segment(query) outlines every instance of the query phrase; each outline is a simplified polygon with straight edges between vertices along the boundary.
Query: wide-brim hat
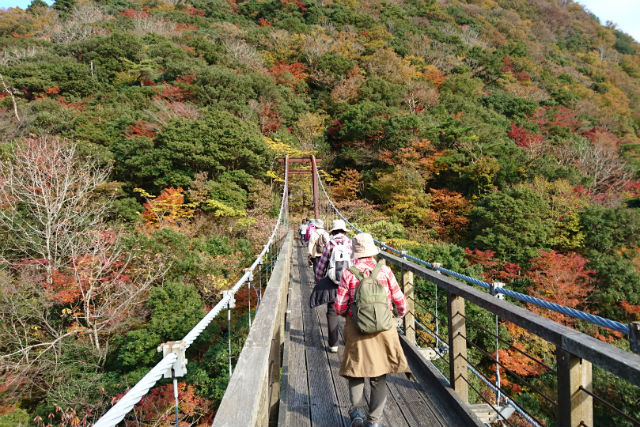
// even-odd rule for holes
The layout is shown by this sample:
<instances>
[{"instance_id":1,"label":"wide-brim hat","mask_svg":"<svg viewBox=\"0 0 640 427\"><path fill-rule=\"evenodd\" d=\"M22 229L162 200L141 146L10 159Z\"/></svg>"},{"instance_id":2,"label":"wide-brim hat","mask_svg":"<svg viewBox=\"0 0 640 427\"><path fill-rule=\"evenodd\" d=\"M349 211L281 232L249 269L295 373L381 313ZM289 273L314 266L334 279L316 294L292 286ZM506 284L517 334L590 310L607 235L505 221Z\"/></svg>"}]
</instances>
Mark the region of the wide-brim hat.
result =
<instances>
[{"instance_id":1,"label":"wide-brim hat","mask_svg":"<svg viewBox=\"0 0 640 427\"><path fill-rule=\"evenodd\" d=\"M345 221L340 219L337 219L332 222L332 227L330 231L330 233L334 232L335 231L342 231L346 233L348 232Z\"/></svg>"},{"instance_id":2,"label":"wide-brim hat","mask_svg":"<svg viewBox=\"0 0 640 427\"><path fill-rule=\"evenodd\" d=\"M375 244L372 236L368 233L360 233L353 237L352 241L353 253L353 258L358 258L371 257L377 255L379 251Z\"/></svg>"},{"instance_id":3,"label":"wide-brim hat","mask_svg":"<svg viewBox=\"0 0 640 427\"><path fill-rule=\"evenodd\" d=\"M324 221L321 219L314 219L313 221L314 225L318 228L324 228Z\"/></svg>"}]
</instances>

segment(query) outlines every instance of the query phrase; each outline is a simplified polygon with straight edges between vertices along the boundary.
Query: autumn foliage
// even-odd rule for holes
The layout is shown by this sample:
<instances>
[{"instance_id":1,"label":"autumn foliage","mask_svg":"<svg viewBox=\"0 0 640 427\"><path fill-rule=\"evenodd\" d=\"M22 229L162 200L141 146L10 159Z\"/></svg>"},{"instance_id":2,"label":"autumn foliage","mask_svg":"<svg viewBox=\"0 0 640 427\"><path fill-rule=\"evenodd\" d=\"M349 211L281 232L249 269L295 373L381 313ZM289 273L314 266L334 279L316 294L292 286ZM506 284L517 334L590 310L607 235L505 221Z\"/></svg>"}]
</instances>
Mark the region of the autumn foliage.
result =
<instances>
[{"instance_id":1,"label":"autumn foliage","mask_svg":"<svg viewBox=\"0 0 640 427\"><path fill-rule=\"evenodd\" d=\"M90 422L111 403L110 398L157 360L156 345L188 322L171 320L193 307L193 324L202 316L199 304L216 306L220 290L229 288L269 238L284 168L277 157L325 157L320 167L333 200L351 222L399 248L489 282L504 282L508 288L624 322L640 319L640 242L640 45L614 25L603 25L576 1L556 0L397 1L215 0L118 1L34 0L29 8L0 10L0 281L0 427L7 424L3 408L14 406L32 418L65 402L46 422L57 427ZM201 409L180 408L183 426L208 424L226 380L224 318L190 354L190 372L180 394ZM167 427L173 410L170 387L161 384L124 422ZM555 387L550 375L513 348L497 352L507 368L547 390ZM554 356L548 344L501 319L500 336L553 366ZM503 371L503 386L543 424L558 424L551 409L532 400L531 393ZM291 175L290 224L310 213L310 176ZM553 313L550 317L623 348L622 337ZM174 305L175 295L167 295L167 310L158 310L154 296L172 289L191 296L189 305ZM492 331L494 317L468 306L474 322ZM492 338L469 325L469 337L493 353ZM490 376L490 358L469 347L469 358ZM62 137L79 143L73 156L54 150ZM598 416L600 405L594 405L594 425L624 425L617 419ZM238 293L238 307L247 307L249 294ZM524 306L548 317L546 309ZM527 426L513 415L508 423ZM82 161L97 152L94 163ZM434 318L416 316L432 325Z\"/></svg>"},{"instance_id":2,"label":"autumn foliage","mask_svg":"<svg viewBox=\"0 0 640 427\"><path fill-rule=\"evenodd\" d=\"M299 62L291 64L278 63L272 66L269 71L279 85L280 84L293 87L298 81L303 80L307 77L306 66Z\"/></svg>"},{"instance_id":3,"label":"autumn foliage","mask_svg":"<svg viewBox=\"0 0 640 427\"><path fill-rule=\"evenodd\" d=\"M394 151L386 149L381 150L379 156L379 160L389 165L395 166L404 165L416 168L423 176L428 177L434 172L436 168L435 163L437 159L441 154L436 151L431 142L427 139L418 139L411 142L406 146Z\"/></svg>"},{"instance_id":4,"label":"autumn foliage","mask_svg":"<svg viewBox=\"0 0 640 427\"><path fill-rule=\"evenodd\" d=\"M486 282L497 282L508 283L520 277L521 277L521 267L515 263L502 261L502 260L495 258L495 251L490 250L470 249L466 248L464 249L466 257L472 265L479 264L484 268L482 274Z\"/></svg>"},{"instance_id":5,"label":"autumn foliage","mask_svg":"<svg viewBox=\"0 0 640 427\"><path fill-rule=\"evenodd\" d=\"M443 73L434 66L427 66L423 73L426 80L432 84L437 88L440 88L447 78Z\"/></svg>"},{"instance_id":6,"label":"autumn foliage","mask_svg":"<svg viewBox=\"0 0 640 427\"><path fill-rule=\"evenodd\" d=\"M152 423L156 425L169 426L175 424L175 404L172 384L166 384L161 386L155 387L145 396L141 399L138 405L133 409L136 416L136 421L126 421L124 426L131 427L140 425L140 422L145 423ZM188 385L183 382L178 382L179 405L178 409L181 422L195 427L203 427L211 425L213 413L204 411L212 403L197 395L194 385ZM120 395L114 399L114 403L122 396Z\"/></svg>"},{"instance_id":7,"label":"autumn foliage","mask_svg":"<svg viewBox=\"0 0 640 427\"><path fill-rule=\"evenodd\" d=\"M587 259L576 253L562 254L553 250L549 251L539 250L540 256L531 260L531 265L526 275L535 284L528 289L530 294L554 303L573 308L577 308L584 305L593 288L592 282L595 271L586 269ZM560 314L554 313L555 318L565 324L574 324L577 319ZM540 312L541 308L530 305L531 311Z\"/></svg>"},{"instance_id":8,"label":"autumn foliage","mask_svg":"<svg viewBox=\"0 0 640 427\"><path fill-rule=\"evenodd\" d=\"M144 120L138 119L134 124L130 125L128 130L126 134L127 137L147 137L153 139L158 128L158 126L154 124Z\"/></svg>"},{"instance_id":9,"label":"autumn foliage","mask_svg":"<svg viewBox=\"0 0 640 427\"><path fill-rule=\"evenodd\" d=\"M341 173L339 178L334 186L332 186L332 195L334 199L338 201L347 200L355 200L362 184L361 181L361 175L357 170L351 169L347 169Z\"/></svg>"},{"instance_id":10,"label":"autumn foliage","mask_svg":"<svg viewBox=\"0 0 640 427\"><path fill-rule=\"evenodd\" d=\"M177 220L192 217L194 209L193 204L186 204L184 194L182 187L175 188L170 187L164 189L157 198L141 190L142 195L147 197L147 201L143 204L144 210L142 217L148 225L157 224L175 224Z\"/></svg>"},{"instance_id":11,"label":"autumn foliage","mask_svg":"<svg viewBox=\"0 0 640 427\"><path fill-rule=\"evenodd\" d=\"M121 15L131 19L147 19L151 17L151 16L148 12L144 10L140 11L133 9L126 9L125 11L118 13Z\"/></svg>"},{"instance_id":12,"label":"autumn foliage","mask_svg":"<svg viewBox=\"0 0 640 427\"><path fill-rule=\"evenodd\" d=\"M543 141L544 137L541 135L532 133L526 129L518 126L511 122L511 127L507 135L520 147L525 149L529 149L538 145Z\"/></svg>"},{"instance_id":13,"label":"autumn foliage","mask_svg":"<svg viewBox=\"0 0 640 427\"><path fill-rule=\"evenodd\" d=\"M276 108L278 103L274 102L263 101L260 105L259 115L261 126L262 133L267 136L269 136L278 130L282 124L282 123L279 111Z\"/></svg>"},{"instance_id":14,"label":"autumn foliage","mask_svg":"<svg viewBox=\"0 0 640 427\"><path fill-rule=\"evenodd\" d=\"M431 195L430 207L436 214L435 220L438 232L442 236L459 236L464 234L468 225L469 220L466 215L470 208L469 202L462 194L446 189L437 189L431 188L429 191Z\"/></svg>"},{"instance_id":15,"label":"autumn foliage","mask_svg":"<svg viewBox=\"0 0 640 427\"><path fill-rule=\"evenodd\" d=\"M515 393L519 393L523 391L523 384L514 377L513 372L523 378L532 377L536 377L546 370L544 366L524 355L520 351L510 348L508 349L502 349L498 350L498 356L500 363L504 366L499 366L501 378L501 387L506 387ZM513 346L524 352L525 350L524 345L516 344ZM495 372L496 365L494 365L490 368ZM495 381L495 375L492 379ZM493 357L496 357L494 352Z\"/></svg>"}]
</instances>

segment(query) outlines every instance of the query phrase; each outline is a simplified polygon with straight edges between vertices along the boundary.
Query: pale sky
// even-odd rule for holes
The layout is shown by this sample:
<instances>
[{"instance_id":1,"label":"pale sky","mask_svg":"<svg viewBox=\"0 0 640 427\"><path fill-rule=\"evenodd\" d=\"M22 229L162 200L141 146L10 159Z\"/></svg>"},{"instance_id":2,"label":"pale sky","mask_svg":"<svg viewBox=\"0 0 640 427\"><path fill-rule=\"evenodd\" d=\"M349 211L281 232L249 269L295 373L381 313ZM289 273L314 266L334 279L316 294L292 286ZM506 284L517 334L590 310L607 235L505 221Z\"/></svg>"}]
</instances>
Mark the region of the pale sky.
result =
<instances>
[{"instance_id":1,"label":"pale sky","mask_svg":"<svg viewBox=\"0 0 640 427\"><path fill-rule=\"evenodd\" d=\"M598 17L603 25L608 21L616 23L619 29L635 38L636 41L640 42L640 0L576 0L581 4Z\"/></svg>"},{"instance_id":2,"label":"pale sky","mask_svg":"<svg viewBox=\"0 0 640 427\"><path fill-rule=\"evenodd\" d=\"M598 17L603 25L608 21L616 23L618 28L632 36L640 43L640 0L575 0L584 6ZM18 7L25 8L31 3L31 0L0 0L0 8ZM50 4L53 3L53 0L43 0Z\"/></svg>"}]
</instances>

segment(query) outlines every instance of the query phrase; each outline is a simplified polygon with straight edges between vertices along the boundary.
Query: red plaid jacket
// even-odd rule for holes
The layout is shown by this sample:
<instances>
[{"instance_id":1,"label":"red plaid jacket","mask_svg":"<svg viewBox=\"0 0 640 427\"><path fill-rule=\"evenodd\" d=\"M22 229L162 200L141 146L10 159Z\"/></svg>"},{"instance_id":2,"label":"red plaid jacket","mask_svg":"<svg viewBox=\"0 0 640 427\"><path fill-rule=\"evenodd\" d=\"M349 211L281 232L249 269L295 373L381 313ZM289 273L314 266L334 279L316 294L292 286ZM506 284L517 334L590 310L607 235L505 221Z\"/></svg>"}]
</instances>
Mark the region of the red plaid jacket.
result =
<instances>
[{"instance_id":1,"label":"red plaid jacket","mask_svg":"<svg viewBox=\"0 0 640 427\"><path fill-rule=\"evenodd\" d=\"M399 318L405 315L407 308L406 298L401 290L393 273L389 267L385 265L380 270L378 276L378 280L385 288L389 302L389 307L392 311L392 302L396 308ZM355 291L359 282L355 275L351 271L347 270L343 272L342 278L337 291L337 296L334 304L337 314L343 316L347 315L352 316L350 307L355 298ZM354 265L363 276L369 275L376 265L376 260L372 257L355 259Z\"/></svg>"}]
</instances>

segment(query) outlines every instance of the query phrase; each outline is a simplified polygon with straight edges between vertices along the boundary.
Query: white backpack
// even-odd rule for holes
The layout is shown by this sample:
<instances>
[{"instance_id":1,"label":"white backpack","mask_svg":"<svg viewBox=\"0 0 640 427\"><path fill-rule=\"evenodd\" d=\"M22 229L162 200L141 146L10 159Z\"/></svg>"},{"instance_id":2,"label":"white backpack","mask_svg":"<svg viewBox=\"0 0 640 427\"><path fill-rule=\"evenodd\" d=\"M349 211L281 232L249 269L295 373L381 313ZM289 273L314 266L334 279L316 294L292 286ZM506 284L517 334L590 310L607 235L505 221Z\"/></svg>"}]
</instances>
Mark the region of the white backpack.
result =
<instances>
[{"instance_id":1,"label":"white backpack","mask_svg":"<svg viewBox=\"0 0 640 427\"><path fill-rule=\"evenodd\" d=\"M343 272L351 266L351 249L343 242L335 245L330 256L328 269L327 271L327 275L334 283L339 284L342 277Z\"/></svg>"}]
</instances>

